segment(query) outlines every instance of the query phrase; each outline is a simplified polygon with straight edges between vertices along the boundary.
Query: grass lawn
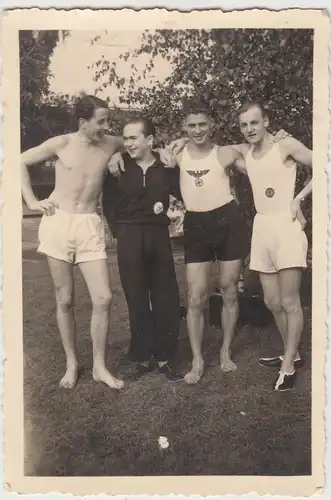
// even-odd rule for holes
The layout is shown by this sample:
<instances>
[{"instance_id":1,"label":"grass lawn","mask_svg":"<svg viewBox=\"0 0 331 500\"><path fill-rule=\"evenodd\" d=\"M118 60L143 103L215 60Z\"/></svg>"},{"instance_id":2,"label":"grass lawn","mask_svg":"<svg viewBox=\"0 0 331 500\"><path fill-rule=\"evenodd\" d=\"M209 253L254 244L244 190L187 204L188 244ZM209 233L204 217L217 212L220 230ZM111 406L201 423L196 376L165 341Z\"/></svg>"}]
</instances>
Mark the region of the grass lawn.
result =
<instances>
[{"instance_id":1,"label":"grass lawn","mask_svg":"<svg viewBox=\"0 0 331 500\"><path fill-rule=\"evenodd\" d=\"M250 327L239 328L233 347L234 360L238 363L238 371L224 375L219 369L218 360L221 332L214 328L206 327L204 342L206 374L197 386L188 386L184 383L170 385L161 375L151 374L136 383L126 385L123 391L115 392L103 385L95 383L91 377L91 345L89 331L91 308L86 287L78 270L76 276L77 345L82 373L74 392L66 392L57 388L64 371L64 358L56 324L53 289L45 259L36 254L24 233L26 243L23 250L24 334L25 462L25 475L50 476L201 475L306 475L311 473L311 453L310 390L311 326L308 294L304 293L305 328L301 347L306 363L299 373L296 389L291 393L274 393L271 389L276 372L259 366L256 360L261 356L279 352L280 340L274 325L262 330ZM126 304L120 284L115 255L113 251L109 257L114 293L112 320L108 351L109 368L122 375L128 368L126 355L129 339L129 328ZM182 370L189 369L190 353L185 322L182 321L178 358ZM176 267L183 303L186 304L186 285L182 252L175 252ZM169 443L168 449L159 449L158 436L167 436Z\"/></svg>"}]
</instances>

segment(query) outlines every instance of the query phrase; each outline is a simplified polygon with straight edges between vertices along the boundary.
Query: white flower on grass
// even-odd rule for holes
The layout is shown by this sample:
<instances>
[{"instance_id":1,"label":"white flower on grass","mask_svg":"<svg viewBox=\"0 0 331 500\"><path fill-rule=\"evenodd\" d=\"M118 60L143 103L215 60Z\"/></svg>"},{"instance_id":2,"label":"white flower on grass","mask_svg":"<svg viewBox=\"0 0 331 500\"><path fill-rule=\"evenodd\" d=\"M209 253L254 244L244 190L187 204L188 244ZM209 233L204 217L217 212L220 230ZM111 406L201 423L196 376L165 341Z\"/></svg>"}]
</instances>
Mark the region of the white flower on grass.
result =
<instances>
[{"instance_id":1,"label":"white flower on grass","mask_svg":"<svg viewBox=\"0 0 331 500\"><path fill-rule=\"evenodd\" d=\"M160 436L158 440L160 448L165 449L169 447L169 443L167 438L163 436Z\"/></svg>"}]
</instances>

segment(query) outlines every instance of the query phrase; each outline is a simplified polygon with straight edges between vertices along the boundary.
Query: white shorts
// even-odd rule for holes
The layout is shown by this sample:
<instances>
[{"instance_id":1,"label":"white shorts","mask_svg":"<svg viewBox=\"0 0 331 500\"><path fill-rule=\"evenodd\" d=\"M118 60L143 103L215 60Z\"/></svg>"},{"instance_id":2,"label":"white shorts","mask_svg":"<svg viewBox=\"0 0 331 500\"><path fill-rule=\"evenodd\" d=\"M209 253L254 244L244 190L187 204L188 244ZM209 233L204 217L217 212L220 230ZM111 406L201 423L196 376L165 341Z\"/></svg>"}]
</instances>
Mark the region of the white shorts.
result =
<instances>
[{"instance_id":1,"label":"white shorts","mask_svg":"<svg viewBox=\"0 0 331 500\"><path fill-rule=\"evenodd\" d=\"M41 220L38 235L39 243L38 252L53 258L75 264L85 262L103 259L107 258L105 247L105 234L103 222L98 213L88 214L71 214L58 209L54 215L48 216L44 215Z\"/></svg>"},{"instance_id":2,"label":"white shorts","mask_svg":"<svg viewBox=\"0 0 331 500\"><path fill-rule=\"evenodd\" d=\"M266 215L258 214L254 218L250 263L250 269L261 272L268 273L275 273L282 269L299 267L303 268L307 267L307 254L308 244L306 235L301 226L299 220L292 221L291 215L285 214Z\"/></svg>"}]
</instances>

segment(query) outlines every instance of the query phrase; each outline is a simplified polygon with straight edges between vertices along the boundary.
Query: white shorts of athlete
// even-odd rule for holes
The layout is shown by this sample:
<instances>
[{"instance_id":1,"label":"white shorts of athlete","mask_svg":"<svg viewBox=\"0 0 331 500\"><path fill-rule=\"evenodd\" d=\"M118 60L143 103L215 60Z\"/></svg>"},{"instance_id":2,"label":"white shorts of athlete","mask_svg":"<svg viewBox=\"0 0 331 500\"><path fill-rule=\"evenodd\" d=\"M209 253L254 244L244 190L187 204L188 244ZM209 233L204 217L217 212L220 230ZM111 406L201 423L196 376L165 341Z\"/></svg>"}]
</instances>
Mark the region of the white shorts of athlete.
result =
<instances>
[{"instance_id":1,"label":"white shorts of athlete","mask_svg":"<svg viewBox=\"0 0 331 500\"><path fill-rule=\"evenodd\" d=\"M299 221L298 220L292 221L291 215L286 213L271 215L257 214L254 219L250 261L250 269L265 273L274 273L283 269L299 267L303 268L307 267L307 254L308 244L306 235Z\"/></svg>"},{"instance_id":2,"label":"white shorts of athlete","mask_svg":"<svg viewBox=\"0 0 331 500\"><path fill-rule=\"evenodd\" d=\"M103 259L107 258L105 246L105 234L103 222L101 218L97 213L87 214L76 214L68 213L58 209L53 216L43 215L39 228L38 236L39 242L38 252L54 258L60 260L75 264Z\"/></svg>"}]
</instances>

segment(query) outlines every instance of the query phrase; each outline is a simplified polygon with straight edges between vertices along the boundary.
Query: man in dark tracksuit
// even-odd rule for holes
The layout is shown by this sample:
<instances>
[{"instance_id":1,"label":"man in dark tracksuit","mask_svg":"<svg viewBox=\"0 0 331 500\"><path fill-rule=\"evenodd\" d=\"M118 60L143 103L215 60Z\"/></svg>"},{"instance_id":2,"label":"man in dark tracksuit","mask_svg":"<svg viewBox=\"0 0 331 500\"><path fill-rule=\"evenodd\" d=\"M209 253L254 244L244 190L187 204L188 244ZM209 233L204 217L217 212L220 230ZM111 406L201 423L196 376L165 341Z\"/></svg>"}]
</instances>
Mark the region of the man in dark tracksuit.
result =
<instances>
[{"instance_id":1,"label":"man in dark tracksuit","mask_svg":"<svg viewBox=\"0 0 331 500\"><path fill-rule=\"evenodd\" d=\"M131 330L131 340L129 352L129 359L137 363L128 379L136 380L153 369L151 361L154 356L158 364L158 369L172 381L182 380L182 376L178 375L169 363L177 348L180 317L180 301L169 234L169 219L167 215L170 194L180 198L179 183L179 169L168 169L161 162L158 154L152 151L155 128L149 120L143 118L131 121L126 124L123 131L124 143L127 153L123 155L124 170L118 179L108 175L105 181L103 192L103 210L111 231L117 240L118 263L121 282L128 305Z\"/></svg>"}]
</instances>

